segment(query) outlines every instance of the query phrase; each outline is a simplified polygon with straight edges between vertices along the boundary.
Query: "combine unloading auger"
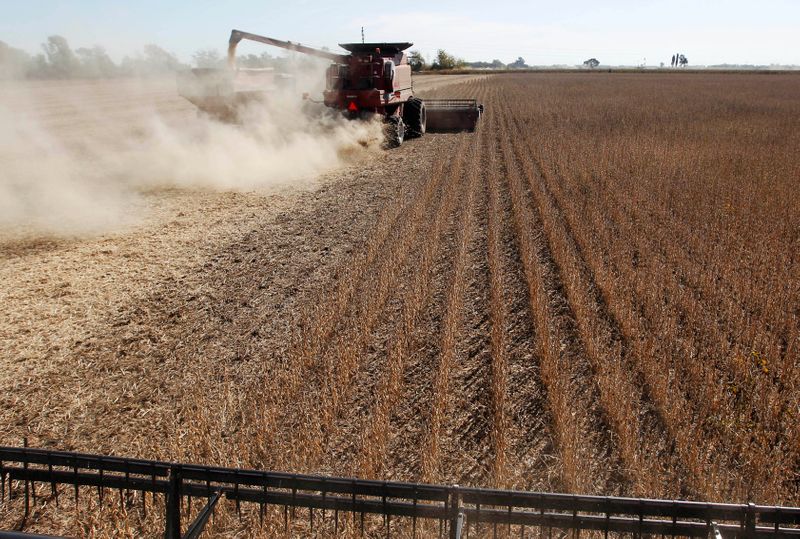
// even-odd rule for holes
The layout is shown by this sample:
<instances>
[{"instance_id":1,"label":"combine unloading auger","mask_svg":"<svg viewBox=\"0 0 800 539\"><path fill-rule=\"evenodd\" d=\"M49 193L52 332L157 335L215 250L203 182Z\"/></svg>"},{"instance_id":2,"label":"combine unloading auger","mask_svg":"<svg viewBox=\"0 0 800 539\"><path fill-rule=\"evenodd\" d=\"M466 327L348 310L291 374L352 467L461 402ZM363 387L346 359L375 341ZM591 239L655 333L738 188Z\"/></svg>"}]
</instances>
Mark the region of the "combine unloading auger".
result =
<instances>
[{"instance_id":1,"label":"combine unloading auger","mask_svg":"<svg viewBox=\"0 0 800 539\"><path fill-rule=\"evenodd\" d=\"M278 73L271 69L239 69L236 65L236 49L241 40L249 40L325 59L333 62L327 67L322 103L352 119L381 115L386 124L388 146L398 146L407 138L420 137L428 131L474 131L484 108L473 99L424 100L414 95L411 72L406 51L413 43L357 43L339 44L350 54L339 54L251 33L233 30L229 39L228 54L228 69L195 69L179 78L179 93L194 104L202 111L224 119L235 117L237 108L251 101L268 98L270 93L287 85L291 77Z\"/></svg>"}]
</instances>

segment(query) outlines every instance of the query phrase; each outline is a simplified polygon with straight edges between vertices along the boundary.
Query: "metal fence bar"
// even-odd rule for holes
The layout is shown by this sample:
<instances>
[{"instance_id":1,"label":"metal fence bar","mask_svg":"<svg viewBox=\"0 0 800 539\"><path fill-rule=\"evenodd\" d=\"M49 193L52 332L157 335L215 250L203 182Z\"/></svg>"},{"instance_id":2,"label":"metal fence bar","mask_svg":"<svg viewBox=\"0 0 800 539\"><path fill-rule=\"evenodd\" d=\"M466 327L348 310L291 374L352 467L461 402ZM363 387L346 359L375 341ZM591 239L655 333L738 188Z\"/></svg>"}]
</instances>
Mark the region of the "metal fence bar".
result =
<instances>
[{"instance_id":1,"label":"metal fence bar","mask_svg":"<svg viewBox=\"0 0 800 539\"><path fill-rule=\"evenodd\" d=\"M181 465L184 479L207 480L223 483L235 483L254 486L264 486L280 489L294 489L346 494L353 493L366 496L384 496L400 498L412 498L431 501L446 501L448 494L447 487L397 482L388 482L309 475L301 475L251 470L241 470L226 468L212 468L190 465Z\"/></svg>"},{"instance_id":2,"label":"metal fence bar","mask_svg":"<svg viewBox=\"0 0 800 539\"><path fill-rule=\"evenodd\" d=\"M166 497L165 538L181 538L181 507L183 498L210 498L189 529L190 537L198 537L221 495L236 502L238 513L241 502L259 504L260 519L265 505L283 506L286 526L290 507L293 518L296 507L307 509L312 520L314 510L321 510L319 523L325 526L325 511L331 511L338 532L340 510L363 517L367 514L383 515L386 533L391 532L391 517L410 517L415 535L419 518L440 522L440 534L459 538L472 526L478 534L482 523L492 530L505 527L504 534L510 533L513 525L519 527L523 536L527 527L548 535L572 530L576 537L584 530L607 535L611 533L642 537L647 535L706 537L715 528L727 539L735 537L800 537L800 508L598 496L512 491L410 483L377 481L204 466L24 448L0 447L0 481L4 498L7 484L11 500L12 482L22 483L24 492L33 497L35 483L49 484L55 496L59 484L74 485L77 499L79 487L95 487L101 500L106 487L122 491L162 494Z\"/></svg>"},{"instance_id":3,"label":"metal fence bar","mask_svg":"<svg viewBox=\"0 0 800 539\"><path fill-rule=\"evenodd\" d=\"M181 522L180 513L181 507L182 485L181 471L179 467L171 468L169 479L169 489L167 494L166 507L166 516L165 539L181 539Z\"/></svg>"},{"instance_id":4,"label":"metal fence bar","mask_svg":"<svg viewBox=\"0 0 800 539\"><path fill-rule=\"evenodd\" d=\"M227 499L256 503L265 503L275 505L286 505L297 508L304 508L374 514L442 520L447 520L450 516L447 508L440 505L422 504L405 501L394 501L372 500L342 496L336 496L313 494L265 492L254 489L239 489L235 492L233 488L227 487L222 489Z\"/></svg>"},{"instance_id":5,"label":"metal fence bar","mask_svg":"<svg viewBox=\"0 0 800 539\"><path fill-rule=\"evenodd\" d=\"M221 496L221 492L218 492L210 498L208 502L189 527L182 539L196 539L200 537L213 511Z\"/></svg>"},{"instance_id":6,"label":"metal fence bar","mask_svg":"<svg viewBox=\"0 0 800 539\"><path fill-rule=\"evenodd\" d=\"M30 464L50 464L57 466L99 469L118 472L127 472L135 474L150 475L155 472L158 476L167 477L169 473L170 463L139 459L96 455L44 450L35 448L24 448L0 446L0 461L17 462L26 462Z\"/></svg>"},{"instance_id":7,"label":"metal fence bar","mask_svg":"<svg viewBox=\"0 0 800 539\"><path fill-rule=\"evenodd\" d=\"M596 496L480 489L462 489L464 503L478 503L490 505L548 509L557 510L574 510L590 512L608 512L622 514L638 515L643 506L650 515L670 516L675 515L681 518L705 518L709 516L719 519L739 519L748 506L744 504L729 504L635 498ZM762 510L774 509L766 507Z\"/></svg>"},{"instance_id":8,"label":"metal fence bar","mask_svg":"<svg viewBox=\"0 0 800 539\"><path fill-rule=\"evenodd\" d=\"M46 483L67 484L76 486L103 486L107 488L125 489L157 493L167 493L169 489L168 481L136 477L112 476L106 475L102 477L98 474L82 472L69 472L53 470L11 467L6 466L4 470L7 478L20 481L32 481Z\"/></svg>"}]
</instances>

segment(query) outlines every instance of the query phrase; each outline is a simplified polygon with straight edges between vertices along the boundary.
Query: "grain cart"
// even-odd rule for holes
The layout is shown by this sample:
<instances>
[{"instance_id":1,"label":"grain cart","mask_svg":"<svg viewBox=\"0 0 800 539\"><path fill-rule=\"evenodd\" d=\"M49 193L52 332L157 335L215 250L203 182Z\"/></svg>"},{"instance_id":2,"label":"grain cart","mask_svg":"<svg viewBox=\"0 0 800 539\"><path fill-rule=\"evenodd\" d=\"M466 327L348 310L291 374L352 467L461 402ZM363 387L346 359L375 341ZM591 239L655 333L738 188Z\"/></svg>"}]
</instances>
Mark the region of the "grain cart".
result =
<instances>
[{"instance_id":1,"label":"grain cart","mask_svg":"<svg viewBox=\"0 0 800 539\"><path fill-rule=\"evenodd\" d=\"M484 108L473 99L424 100L414 95L411 72L406 51L413 43L356 43L340 44L349 54L331 52L232 29L228 50L228 70L195 70L179 79L179 92L203 111L222 118L233 116L237 107L254 99L268 98L268 93L274 89L274 84L265 84L254 90L252 74L236 68L236 47L244 39L326 59L332 62L326 72L326 88L323 93L323 104L340 112L350 119L365 119L379 114L384 117L387 146L398 147L404 139L422 136L427 131L474 131ZM249 76L250 84L245 85L241 82Z\"/></svg>"}]
</instances>

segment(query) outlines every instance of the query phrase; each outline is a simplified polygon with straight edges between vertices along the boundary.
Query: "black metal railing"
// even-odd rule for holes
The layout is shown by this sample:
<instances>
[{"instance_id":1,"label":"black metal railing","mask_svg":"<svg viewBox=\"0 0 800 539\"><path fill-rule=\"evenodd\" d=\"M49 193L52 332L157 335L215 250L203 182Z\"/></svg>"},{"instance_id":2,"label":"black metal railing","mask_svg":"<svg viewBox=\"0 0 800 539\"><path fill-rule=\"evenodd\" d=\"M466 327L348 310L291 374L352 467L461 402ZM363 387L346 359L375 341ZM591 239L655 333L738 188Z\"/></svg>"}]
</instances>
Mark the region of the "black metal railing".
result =
<instances>
[{"instance_id":1,"label":"black metal railing","mask_svg":"<svg viewBox=\"0 0 800 539\"><path fill-rule=\"evenodd\" d=\"M708 537L716 532L723 537L800 537L800 508L768 506L526 492L411 483L366 480L204 466L25 448L0 447L0 503L20 497L24 506L23 525L42 485L49 485L52 497L63 495L58 486L71 485L77 504L81 487L95 487L102 502L105 489L111 489L127 492L146 493L165 496L165 538L199 538L220 498L235 501L238 510L242 503L258 504L261 523L267 506L283 507L284 528L289 529L289 517L301 508L307 509L310 527L314 527L315 509L318 513L317 530L325 526L335 535L340 531L340 513L349 513L363 535L366 515L381 515L386 537L402 528L402 535L418 536L418 521L432 522L440 537L493 536L503 527L521 537L573 533L577 537L582 530L606 537L628 534L633 536ZM186 529L182 530L182 507L190 507L193 497L208 500Z\"/></svg>"}]
</instances>

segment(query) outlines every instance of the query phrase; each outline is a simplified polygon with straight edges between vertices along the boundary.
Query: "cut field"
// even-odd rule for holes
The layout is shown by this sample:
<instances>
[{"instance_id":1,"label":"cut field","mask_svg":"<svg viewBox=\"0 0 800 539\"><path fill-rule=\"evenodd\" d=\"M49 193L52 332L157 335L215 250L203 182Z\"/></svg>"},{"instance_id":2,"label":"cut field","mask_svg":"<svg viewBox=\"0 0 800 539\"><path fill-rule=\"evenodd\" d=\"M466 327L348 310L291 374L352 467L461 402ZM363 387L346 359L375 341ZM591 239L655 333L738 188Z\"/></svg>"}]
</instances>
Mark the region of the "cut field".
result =
<instances>
[{"instance_id":1,"label":"cut field","mask_svg":"<svg viewBox=\"0 0 800 539\"><path fill-rule=\"evenodd\" d=\"M606 74L502 74L429 89L430 94L479 97L487 109L477 133L428 136L321 178L318 189L274 194L162 192L158 224L96 239L2 244L0 443L17 445L25 435L32 445L265 469L523 489L800 505L800 103L800 77L794 75ZM61 516L45 508L31 529L100 535L155 526L159 518L133 509L122 522L109 501L105 513ZM245 525L221 517L215 529L235 535ZM9 523L16 514L6 505L0 514Z\"/></svg>"}]
</instances>

